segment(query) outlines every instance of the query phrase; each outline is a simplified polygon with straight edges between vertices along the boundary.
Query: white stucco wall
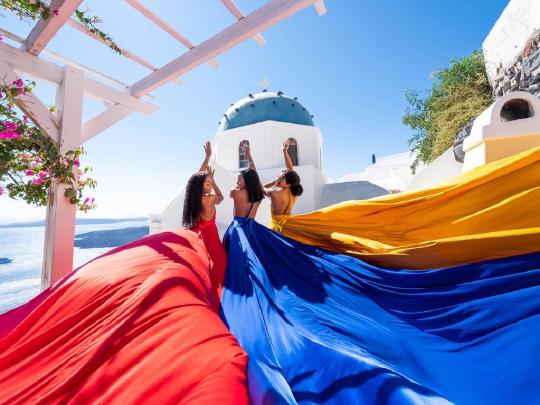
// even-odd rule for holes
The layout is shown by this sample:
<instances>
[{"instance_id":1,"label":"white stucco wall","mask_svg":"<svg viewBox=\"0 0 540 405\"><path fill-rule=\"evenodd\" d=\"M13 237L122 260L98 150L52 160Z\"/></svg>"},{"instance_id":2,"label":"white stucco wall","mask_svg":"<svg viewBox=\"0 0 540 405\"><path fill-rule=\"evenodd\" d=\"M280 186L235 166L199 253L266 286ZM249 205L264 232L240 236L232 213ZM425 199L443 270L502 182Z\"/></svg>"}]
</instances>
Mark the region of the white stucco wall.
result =
<instances>
[{"instance_id":1,"label":"white stucco wall","mask_svg":"<svg viewBox=\"0 0 540 405\"><path fill-rule=\"evenodd\" d=\"M428 165L419 170L409 183L405 191L427 188L435 186L457 175L461 174L463 165L462 163L456 161L454 155L452 146L440 156Z\"/></svg>"},{"instance_id":2,"label":"white stucco wall","mask_svg":"<svg viewBox=\"0 0 540 405\"><path fill-rule=\"evenodd\" d=\"M222 132L218 132L215 137L213 143L215 154L215 160L228 171L235 172L239 170L239 146L241 141L245 140L249 141L253 157L258 170L275 168L284 166L282 147L284 141L293 137L297 142L299 166L306 166L310 165L321 171L322 147L322 137L319 129L315 127L271 121L266 121L259 123L237 128Z\"/></svg>"},{"instance_id":3,"label":"white stucco wall","mask_svg":"<svg viewBox=\"0 0 540 405\"><path fill-rule=\"evenodd\" d=\"M377 158L376 163L368 166L361 172L351 173L344 175L338 182L367 181L388 190L405 190L408 184L413 177L412 171L410 168L415 158L414 154L410 152L404 152L396 154L390 155Z\"/></svg>"},{"instance_id":4,"label":"white stucco wall","mask_svg":"<svg viewBox=\"0 0 540 405\"><path fill-rule=\"evenodd\" d=\"M535 147L540 146L540 115L537 113L531 117L504 122L501 118L504 106L513 100L525 100L534 113L540 111L540 99L526 92L517 91L509 93L498 99L480 115L474 122L470 134L463 142L463 148L465 155L463 172L485 164Z\"/></svg>"},{"instance_id":5,"label":"white stucco wall","mask_svg":"<svg viewBox=\"0 0 540 405\"><path fill-rule=\"evenodd\" d=\"M511 0L495 24L483 43L483 51L486 63L486 70L491 83L496 77L496 70L501 64L504 69L510 67L523 50L525 45L534 32L540 29L540 0Z\"/></svg>"}]
</instances>

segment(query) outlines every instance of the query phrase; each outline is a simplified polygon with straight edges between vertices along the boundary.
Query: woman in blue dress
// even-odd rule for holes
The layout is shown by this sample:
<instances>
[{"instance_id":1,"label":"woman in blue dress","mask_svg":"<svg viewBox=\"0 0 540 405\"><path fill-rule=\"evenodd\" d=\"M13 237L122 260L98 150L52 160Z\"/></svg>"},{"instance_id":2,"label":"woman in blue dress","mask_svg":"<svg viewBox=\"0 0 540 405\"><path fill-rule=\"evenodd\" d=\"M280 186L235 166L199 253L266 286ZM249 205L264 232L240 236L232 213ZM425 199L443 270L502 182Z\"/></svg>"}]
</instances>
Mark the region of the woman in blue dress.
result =
<instances>
[{"instance_id":1,"label":"woman in blue dress","mask_svg":"<svg viewBox=\"0 0 540 405\"><path fill-rule=\"evenodd\" d=\"M221 307L222 318L248 355L248 387L251 403L361 404L401 404L434 403L482 404L534 403L540 399L540 378L535 370L540 361L540 352L537 347L540 337L540 253L531 254L431 270L388 269L368 264L356 258L296 242L257 223L254 218L262 196L250 152L247 147L251 175L240 174L237 189L230 192L235 204L235 217L223 238L228 257Z\"/></svg>"}]
</instances>

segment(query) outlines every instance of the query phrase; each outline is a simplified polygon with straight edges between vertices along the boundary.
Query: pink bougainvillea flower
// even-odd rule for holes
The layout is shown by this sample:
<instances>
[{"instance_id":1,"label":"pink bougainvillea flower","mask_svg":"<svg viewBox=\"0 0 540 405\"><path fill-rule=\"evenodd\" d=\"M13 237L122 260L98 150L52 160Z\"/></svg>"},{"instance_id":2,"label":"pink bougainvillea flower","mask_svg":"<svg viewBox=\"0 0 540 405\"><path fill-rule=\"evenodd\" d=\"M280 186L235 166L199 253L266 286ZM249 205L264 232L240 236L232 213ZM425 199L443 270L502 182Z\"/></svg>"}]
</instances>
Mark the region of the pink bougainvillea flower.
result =
<instances>
[{"instance_id":1,"label":"pink bougainvillea flower","mask_svg":"<svg viewBox=\"0 0 540 405\"><path fill-rule=\"evenodd\" d=\"M0 196L4 194L4 188L0 186Z\"/></svg>"},{"instance_id":2,"label":"pink bougainvillea flower","mask_svg":"<svg viewBox=\"0 0 540 405\"><path fill-rule=\"evenodd\" d=\"M32 184L37 185L41 185L43 183L43 179L41 178L36 178L38 179L33 179L32 182Z\"/></svg>"},{"instance_id":3,"label":"pink bougainvillea flower","mask_svg":"<svg viewBox=\"0 0 540 405\"><path fill-rule=\"evenodd\" d=\"M91 199L87 197L87 199L86 197L83 203L83 205L86 205L90 200Z\"/></svg>"},{"instance_id":4,"label":"pink bougainvillea flower","mask_svg":"<svg viewBox=\"0 0 540 405\"><path fill-rule=\"evenodd\" d=\"M20 138L21 135L15 132L19 127L18 126L18 125L8 121L3 121L4 130L0 131L0 139L5 139Z\"/></svg>"},{"instance_id":5,"label":"pink bougainvillea flower","mask_svg":"<svg viewBox=\"0 0 540 405\"><path fill-rule=\"evenodd\" d=\"M58 16L59 14L59 10L57 9L53 9L52 11L54 15Z\"/></svg>"},{"instance_id":6,"label":"pink bougainvillea flower","mask_svg":"<svg viewBox=\"0 0 540 405\"><path fill-rule=\"evenodd\" d=\"M9 130L14 131L18 129L18 125L14 123L8 121L4 121L3 123L4 127L4 130Z\"/></svg>"},{"instance_id":7,"label":"pink bougainvillea flower","mask_svg":"<svg viewBox=\"0 0 540 405\"><path fill-rule=\"evenodd\" d=\"M15 132L11 131L1 131L0 134L0 139L15 139L20 138L21 135Z\"/></svg>"},{"instance_id":8,"label":"pink bougainvillea flower","mask_svg":"<svg viewBox=\"0 0 540 405\"><path fill-rule=\"evenodd\" d=\"M90 201L93 206L95 199L95 198L91 198Z\"/></svg>"},{"instance_id":9,"label":"pink bougainvillea flower","mask_svg":"<svg viewBox=\"0 0 540 405\"><path fill-rule=\"evenodd\" d=\"M4 40L4 36L2 35L0 35L0 41L3 41Z\"/></svg>"},{"instance_id":10,"label":"pink bougainvillea flower","mask_svg":"<svg viewBox=\"0 0 540 405\"><path fill-rule=\"evenodd\" d=\"M79 159L74 159L73 164L74 166L78 167L80 166L80 162Z\"/></svg>"},{"instance_id":11,"label":"pink bougainvillea flower","mask_svg":"<svg viewBox=\"0 0 540 405\"><path fill-rule=\"evenodd\" d=\"M40 156L36 156L35 160L37 163L41 163L42 161L41 157Z\"/></svg>"},{"instance_id":12,"label":"pink bougainvillea flower","mask_svg":"<svg viewBox=\"0 0 540 405\"><path fill-rule=\"evenodd\" d=\"M38 175L40 179L44 179L50 175L48 174L50 174L48 170L43 170L45 171L40 172Z\"/></svg>"},{"instance_id":13,"label":"pink bougainvillea flower","mask_svg":"<svg viewBox=\"0 0 540 405\"><path fill-rule=\"evenodd\" d=\"M34 175L34 171L29 169L25 171L25 174L29 176L30 176Z\"/></svg>"},{"instance_id":14,"label":"pink bougainvillea flower","mask_svg":"<svg viewBox=\"0 0 540 405\"><path fill-rule=\"evenodd\" d=\"M24 83L22 79L20 78L19 78L13 82L13 86L14 84L18 90L19 95L24 93Z\"/></svg>"},{"instance_id":15,"label":"pink bougainvillea flower","mask_svg":"<svg viewBox=\"0 0 540 405\"><path fill-rule=\"evenodd\" d=\"M23 115L23 121L24 123L28 123L29 121L28 117L25 115Z\"/></svg>"}]
</instances>

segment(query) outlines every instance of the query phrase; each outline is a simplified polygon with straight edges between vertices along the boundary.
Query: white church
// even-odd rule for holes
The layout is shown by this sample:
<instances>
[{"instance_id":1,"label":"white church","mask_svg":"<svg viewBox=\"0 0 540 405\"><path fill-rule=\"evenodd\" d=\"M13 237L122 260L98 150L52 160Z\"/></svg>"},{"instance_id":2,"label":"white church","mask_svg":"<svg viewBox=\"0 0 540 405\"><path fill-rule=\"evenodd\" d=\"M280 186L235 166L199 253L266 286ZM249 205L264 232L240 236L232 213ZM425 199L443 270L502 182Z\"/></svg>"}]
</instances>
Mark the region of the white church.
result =
<instances>
[{"instance_id":1,"label":"white church","mask_svg":"<svg viewBox=\"0 0 540 405\"><path fill-rule=\"evenodd\" d=\"M293 209L293 214L307 213L338 202L355 199L366 199L388 194L390 189L404 190L411 177L410 168L413 158L409 152L380 159L380 162L370 166L365 173L351 173L335 183L330 183L324 173L323 137L319 128L315 126L312 114L295 98L289 97L281 92L264 92L254 94L240 100L230 106L221 119L218 131L212 141L213 154L210 165L216 169L215 175L216 181L227 197L227 190L235 188L238 173L247 167L247 161L240 147L245 142L249 143L260 178L263 183L276 179L284 167L282 149L283 141L291 140L289 152L296 170L300 176L304 191ZM150 233L181 226L181 219L185 190L181 190L179 194L160 215L150 215ZM222 232L232 219L232 200L226 198L217 208L217 219L219 228ZM265 199L258 212L257 219L261 224L268 224L270 219L269 199Z\"/></svg>"}]
</instances>

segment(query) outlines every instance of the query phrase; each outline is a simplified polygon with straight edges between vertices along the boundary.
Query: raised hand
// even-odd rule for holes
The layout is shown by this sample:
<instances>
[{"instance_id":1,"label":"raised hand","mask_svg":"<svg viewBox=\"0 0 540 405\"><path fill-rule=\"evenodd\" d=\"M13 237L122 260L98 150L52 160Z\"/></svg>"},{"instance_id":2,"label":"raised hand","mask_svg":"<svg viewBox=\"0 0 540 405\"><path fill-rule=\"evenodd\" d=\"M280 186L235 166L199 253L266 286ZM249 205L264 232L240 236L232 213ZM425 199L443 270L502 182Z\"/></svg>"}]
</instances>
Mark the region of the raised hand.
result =
<instances>
[{"instance_id":1,"label":"raised hand","mask_svg":"<svg viewBox=\"0 0 540 405\"><path fill-rule=\"evenodd\" d=\"M286 140L285 142L284 140L283 146L283 150L284 152L288 151L288 149L290 145L290 140Z\"/></svg>"},{"instance_id":2,"label":"raised hand","mask_svg":"<svg viewBox=\"0 0 540 405\"><path fill-rule=\"evenodd\" d=\"M209 141L207 141L204 146L205 153L205 157L208 158L210 158L212 154L212 150L211 145Z\"/></svg>"},{"instance_id":3,"label":"raised hand","mask_svg":"<svg viewBox=\"0 0 540 405\"><path fill-rule=\"evenodd\" d=\"M211 166L207 166L206 171L208 175L212 178L212 180L214 179L215 169L214 170Z\"/></svg>"},{"instance_id":4,"label":"raised hand","mask_svg":"<svg viewBox=\"0 0 540 405\"><path fill-rule=\"evenodd\" d=\"M250 148L249 143L243 143L241 147L242 147L243 152L245 152L245 154L250 155Z\"/></svg>"},{"instance_id":5,"label":"raised hand","mask_svg":"<svg viewBox=\"0 0 540 405\"><path fill-rule=\"evenodd\" d=\"M211 156L212 152L211 143L208 141L204 144L205 158L203 161L199 170L199 172L204 172L207 170L207 166Z\"/></svg>"},{"instance_id":6,"label":"raised hand","mask_svg":"<svg viewBox=\"0 0 540 405\"><path fill-rule=\"evenodd\" d=\"M288 170L294 170L291 158L288 152L289 147L291 143L291 142L290 138L289 140L285 141L283 145L283 152L284 156L285 164Z\"/></svg>"}]
</instances>

